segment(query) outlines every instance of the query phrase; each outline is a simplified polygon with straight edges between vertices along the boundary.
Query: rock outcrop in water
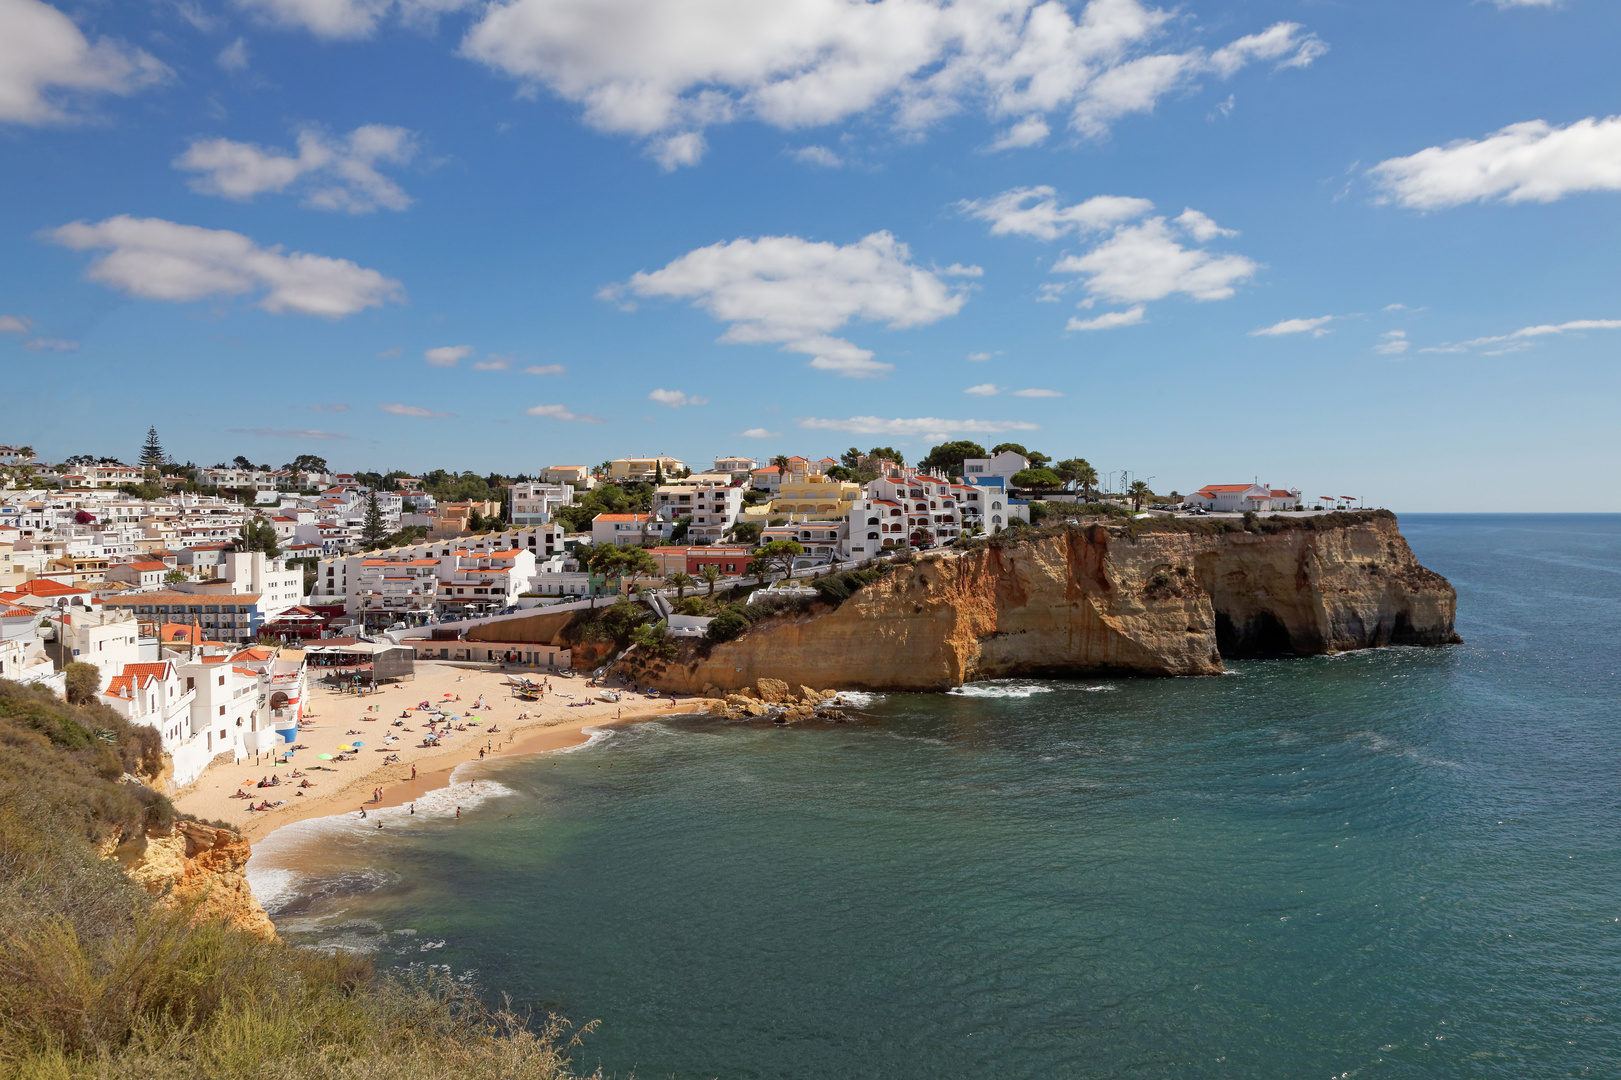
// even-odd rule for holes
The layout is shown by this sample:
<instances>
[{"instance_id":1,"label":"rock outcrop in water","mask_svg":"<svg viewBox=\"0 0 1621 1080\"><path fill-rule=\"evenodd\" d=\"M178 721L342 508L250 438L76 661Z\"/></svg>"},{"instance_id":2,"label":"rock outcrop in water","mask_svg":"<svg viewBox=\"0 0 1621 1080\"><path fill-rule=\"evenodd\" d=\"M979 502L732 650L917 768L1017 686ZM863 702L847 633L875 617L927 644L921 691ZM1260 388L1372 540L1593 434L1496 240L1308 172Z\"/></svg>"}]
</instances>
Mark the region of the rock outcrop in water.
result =
<instances>
[{"instance_id":1,"label":"rock outcrop in water","mask_svg":"<svg viewBox=\"0 0 1621 1080\"><path fill-rule=\"evenodd\" d=\"M929 553L862 588L836 609L760 620L736 640L684 650L680 658L641 676L677 693L733 692L767 678L831 689L940 691L969 681L1015 676L1063 676L1112 672L1146 675L1208 675L1222 672L1224 658L1320 654L1395 644L1430 645L1453 643L1456 593L1446 579L1418 564L1388 511L1257 525L1257 531L1225 530L1221 522L1198 522L1199 528L1140 532L1124 526L1074 527L1035 539L972 551Z\"/></svg>"},{"instance_id":2,"label":"rock outcrop in water","mask_svg":"<svg viewBox=\"0 0 1621 1080\"><path fill-rule=\"evenodd\" d=\"M277 936L270 919L254 897L244 873L251 852L248 842L232 831L185 820L176 822L172 835L157 837L142 836L121 846L115 853L131 878L162 903L175 906L194 902L196 919L220 918L239 928L273 939Z\"/></svg>"}]
</instances>

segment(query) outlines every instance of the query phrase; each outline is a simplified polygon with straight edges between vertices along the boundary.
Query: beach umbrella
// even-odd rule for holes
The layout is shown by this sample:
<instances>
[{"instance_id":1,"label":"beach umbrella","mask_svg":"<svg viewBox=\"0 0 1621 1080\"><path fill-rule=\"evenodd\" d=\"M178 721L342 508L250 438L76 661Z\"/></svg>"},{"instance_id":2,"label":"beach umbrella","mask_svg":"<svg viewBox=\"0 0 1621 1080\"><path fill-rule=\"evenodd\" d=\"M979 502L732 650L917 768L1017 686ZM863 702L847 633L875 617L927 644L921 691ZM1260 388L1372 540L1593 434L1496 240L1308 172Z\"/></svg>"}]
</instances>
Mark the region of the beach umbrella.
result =
<instances>
[{"instance_id":1,"label":"beach umbrella","mask_svg":"<svg viewBox=\"0 0 1621 1080\"><path fill-rule=\"evenodd\" d=\"M352 745L355 747L360 747L365 745L364 741L360 741L356 740Z\"/></svg>"},{"instance_id":2,"label":"beach umbrella","mask_svg":"<svg viewBox=\"0 0 1621 1080\"><path fill-rule=\"evenodd\" d=\"M333 760L333 755L329 754L318 754L317 757L321 760Z\"/></svg>"}]
</instances>

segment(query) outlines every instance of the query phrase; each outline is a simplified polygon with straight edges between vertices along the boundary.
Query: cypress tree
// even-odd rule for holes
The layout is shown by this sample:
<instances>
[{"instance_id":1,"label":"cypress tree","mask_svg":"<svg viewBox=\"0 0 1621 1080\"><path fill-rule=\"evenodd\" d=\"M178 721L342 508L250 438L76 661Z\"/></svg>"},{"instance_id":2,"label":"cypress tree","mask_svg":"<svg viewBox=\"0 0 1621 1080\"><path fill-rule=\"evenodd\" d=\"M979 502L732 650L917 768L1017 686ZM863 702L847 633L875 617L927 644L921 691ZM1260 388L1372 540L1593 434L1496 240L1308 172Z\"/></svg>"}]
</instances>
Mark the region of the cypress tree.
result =
<instances>
[{"instance_id":1,"label":"cypress tree","mask_svg":"<svg viewBox=\"0 0 1621 1080\"><path fill-rule=\"evenodd\" d=\"M368 496L366 511L361 530L362 538L369 547L379 546L389 533L387 524L382 514L375 492Z\"/></svg>"}]
</instances>

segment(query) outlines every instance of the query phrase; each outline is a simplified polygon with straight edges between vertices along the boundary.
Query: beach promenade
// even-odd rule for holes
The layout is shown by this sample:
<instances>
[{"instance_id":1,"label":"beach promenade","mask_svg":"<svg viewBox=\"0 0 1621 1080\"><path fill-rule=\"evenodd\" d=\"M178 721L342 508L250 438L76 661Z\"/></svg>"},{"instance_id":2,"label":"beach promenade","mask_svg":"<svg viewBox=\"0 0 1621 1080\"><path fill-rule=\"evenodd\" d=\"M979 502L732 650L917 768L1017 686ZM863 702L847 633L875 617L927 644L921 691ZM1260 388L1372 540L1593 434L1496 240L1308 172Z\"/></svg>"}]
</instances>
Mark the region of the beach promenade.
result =
<instances>
[{"instance_id":1,"label":"beach promenade","mask_svg":"<svg viewBox=\"0 0 1621 1080\"><path fill-rule=\"evenodd\" d=\"M627 695L620 704L597 701L584 676L552 679L552 690L536 702L515 698L504 674L432 661L417 661L414 680L385 685L375 693L358 695L311 684L306 715L312 723L301 731L292 764L274 766L271 757L216 764L174 799L177 808L203 819L231 821L251 841L287 824L310 818L404 804L450 783L451 771L485 754L485 760L560 749L588 741L585 729L670 715L683 711L681 702ZM428 713L414 708L424 702L441 703L466 730L455 730L437 746L420 746L428 731ZM348 761L337 760L339 746L356 744L361 743ZM265 801L282 803L273 810L254 812L247 809ZM280 785L260 788L259 780L279 775ZM585 707L569 707L582 700L595 702ZM392 754L399 754L398 762L382 764ZM299 788L300 779L308 779L313 787ZM488 708L473 708L481 696ZM537 681L546 676L525 672ZM295 767L304 777L290 777ZM249 799L234 797L241 790Z\"/></svg>"}]
</instances>

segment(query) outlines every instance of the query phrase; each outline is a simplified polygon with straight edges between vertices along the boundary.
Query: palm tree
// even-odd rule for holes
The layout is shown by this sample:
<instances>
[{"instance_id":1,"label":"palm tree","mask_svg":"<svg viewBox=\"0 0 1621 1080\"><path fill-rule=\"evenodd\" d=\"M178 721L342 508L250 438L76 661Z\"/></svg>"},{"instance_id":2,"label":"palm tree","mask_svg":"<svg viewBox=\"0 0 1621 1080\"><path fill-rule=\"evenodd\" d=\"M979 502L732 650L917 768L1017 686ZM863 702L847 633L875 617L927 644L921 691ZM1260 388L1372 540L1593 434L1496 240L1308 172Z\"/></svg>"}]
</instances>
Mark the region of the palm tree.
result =
<instances>
[{"instance_id":1,"label":"palm tree","mask_svg":"<svg viewBox=\"0 0 1621 1080\"><path fill-rule=\"evenodd\" d=\"M1097 482L1099 477L1096 469L1088 464L1084 464L1075 470L1074 481L1081 486L1084 501L1090 502L1092 498L1092 488Z\"/></svg>"},{"instance_id":2,"label":"palm tree","mask_svg":"<svg viewBox=\"0 0 1621 1080\"><path fill-rule=\"evenodd\" d=\"M1134 510L1141 511L1143 500L1153 494L1147 483L1141 480L1136 480L1129 486L1128 493L1133 502Z\"/></svg>"},{"instance_id":3,"label":"palm tree","mask_svg":"<svg viewBox=\"0 0 1621 1080\"><path fill-rule=\"evenodd\" d=\"M789 469L789 458L785 455L777 455L771 459L771 464L781 470L782 474L786 475Z\"/></svg>"},{"instance_id":4,"label":"palm tree","mask_svg":"<svg viewBox=\"0 0 1621 1080\"><path fill-rule=\"evenodd\" d=\"M724 575L717 565L709 564L704 567L699 576L709 586L707 595L712 596L716 585Z\"/></svg>"},{"instance_id":5,"label":"palm tree","mask_svg":"<svg viewBox=\"0 0 1621 1080\"><path fill-rule=\"evenodd\" d=\"M666 584L678 588L678 602L684 598L684 589L697 584L695 578L683 571L677 571L667 574L664 580Z\"/></svg>"}]
</instances>

